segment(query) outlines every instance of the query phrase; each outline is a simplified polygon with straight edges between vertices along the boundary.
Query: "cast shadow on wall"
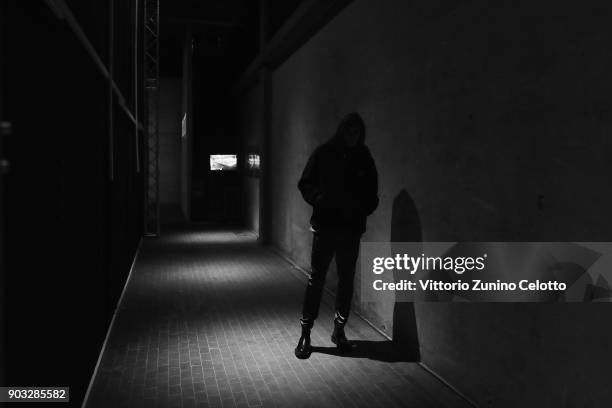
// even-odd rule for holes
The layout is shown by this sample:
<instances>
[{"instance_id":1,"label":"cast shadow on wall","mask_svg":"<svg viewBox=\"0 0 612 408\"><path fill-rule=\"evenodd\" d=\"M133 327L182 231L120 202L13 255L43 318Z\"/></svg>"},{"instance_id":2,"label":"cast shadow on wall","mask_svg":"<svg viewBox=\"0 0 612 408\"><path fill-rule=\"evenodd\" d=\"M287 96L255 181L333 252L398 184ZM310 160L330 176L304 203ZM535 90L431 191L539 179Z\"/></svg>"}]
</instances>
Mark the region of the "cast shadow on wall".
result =
<instances>
[{"instance_id":1,"label":"cast shadow on wall","mask_svg":"<svg viewBox=\"0 0 612 408\"><path fill-rule=\"evenodd\" d=\"M396 291L393 315L393 328L392 339L393 347L403 360L412 361L420 361L420 351L414 302L408 302L404 291ZM394 199L392 209L390 240L392 253L394 253L393 242L422 242L422 228L420 218L414 201L406 190L402 189ZM401 273L394 269L394 282L399 282L402 278Z\"/></svg>"},{"instance_id":2,"label":"cast shadow on wall","mask_svg":"<svg viewBox=\"0 0 612 408\"><path fill-rule=\"evenodd\" d=\"M343 354L334 347L313 347L312 351L324 354L337 355L342 355L353 358L367 358L373 360L389 362L415 362L420 361L420 356L418 336L414 303L405 301L402 291L396 294L393 315L393 326L392 341L352 341L353 348L350 354ZM395 198L393 202L391 222L391 233L390 240L393 252L393 242L422 242L422 236L420 219L414 202L406 190L402 189ZM394 274L394 281L398 282L403 278L400 274Z\"/></svg>"}]
</instances>

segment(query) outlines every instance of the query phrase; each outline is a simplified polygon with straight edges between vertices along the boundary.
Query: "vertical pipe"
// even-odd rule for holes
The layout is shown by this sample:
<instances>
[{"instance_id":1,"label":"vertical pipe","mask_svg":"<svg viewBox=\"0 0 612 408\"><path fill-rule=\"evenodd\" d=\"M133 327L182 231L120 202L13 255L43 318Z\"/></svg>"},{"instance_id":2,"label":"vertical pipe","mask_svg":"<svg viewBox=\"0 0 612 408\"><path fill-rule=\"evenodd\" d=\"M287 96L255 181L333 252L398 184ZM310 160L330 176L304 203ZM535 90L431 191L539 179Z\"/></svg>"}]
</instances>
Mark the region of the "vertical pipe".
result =
<instances>
[{"instance_id":1,"label":"vertical pipe","mask_svg":"<svg viewBox=\"0 0 612 408\"><path fill-rule=\"evenodd\" d=\"M109 178L111 182L114 180L114 145L113 102L113 84L114 62L114 0L109 0L109 30L108 39L109 43L108 48L109 55L108 56L108 67L109 73L108 84L109 106L109 135L108 133L109 141Z\"/></svg>"},{"instance_id":2,"label":"vertical pipe","mask_svg":"<svg viewBox=\"0 0 612 408\"><path fill-rule=\"evenodd\" d=\"M259 75L262 92L262 134L260 158L260 173L259 186L260 190L259 199L259 240L263 242L268 242L269 238L268 230L269 232L268 224L271 220L267 218L269 201L269 182L268 178L269 172L268 168L269 158L269 132L270 128L269 121L270 117L269 72L265 64L261 68ZM268 34L269 17L268 0L260 0L259 29L259 43L260 55L263 55L267 40Z\"/></svg>"},{"instance_id":3,"label":"vertical pipe","mask_svg":"<svg viewBox=\"0 0 612 408\"><path fill-rule=\"evenodd\" d=\"M139 130L138 99L139 95L138 90L139 86L138 79L138 62L139 56L138 52L139 28L139 0L134 0L134 43L133 47L134 59L134 115L135 121L134 125L135 137L136 172L140 173Z\"/></svg>"},{"instance_id":4,"label":"vertical pipe","mask_svg":"<svg viewBox=\"0 0 612 408\"><path fill-rule=\"evenodd\" d=\"M155 187L156 235L159 236L160 232L160 216L159 193L159 109L160 89L159 66L159 37L160 33L159 31L160 27L159 10L159 0L156 3L156 36L157 34L156 43L156 65L155 70L156 76L155 105L155 139L156 147L155 145L156 157L155 170L156 174L155 179Z\"/></svg>"},{"instance_id":5,"label":"vertical pipe","mask_svg":"<svg viewBox=\"0 0 612 408\"><path fill-rule=\"evenodd\" d=\"M6 199L3 189L4 172L8 169L8 161L5 161L3 150L4 134L4 128L7 127L10 129L8 122L4 122L3 109L3 102L2 97L4 89L2 85L2 66L0 63L0 344L5 344L4 333L4 320L5 322L4 311L6 307L4 303L4 275L5 271L4 262L4 227L3 223L4 219L3 208L3 204ZM0 350L0 384L5 384L4 379L4 346ZM3 3L0 3L0 25L4 24ZM0 29L0 61L2 61L2 54L3 38L1 35L2 31Z\"/></svg>"},{"instance_id":6,"label":"vertical pipe","mask_svg":"<svg viewBox=\"0 0 612 408\"><path fill-rule=\"evenodd\" d=\"M193 126L192 95L192 68L194 47L191 24L188 24L185 29L183 44L182 69L182 99L183 113L186 118L186 124L185 135L181 139L181 151L180 186L181 190L180 197L181 208L185 221L189 222L191 219L191 205L190 201L191 183L191 153Z\"/></svg>"},{"instance_id":7,"label":"vertical pipe","mask_svg":"<svg viewBox=\"0 0 612 408\"><path fill-rule=\"evenodd\" d=\"M142 37L143 41L142 46L142 74L141 78L142 84L142 106L143 140L142 145L143 179L143 185L142 196L143 200L142 213L142 223L143 231L145 235L149 233L148 218L149 197L148 196L149 160L149 155L148 142L150 129L148 121L149 113L149 93L147 88L148 72L147 68L148 66L147 52L148 42L148 25L147 21L148 5L148 0L142 0Z\"/></svg>"}]
</instances>

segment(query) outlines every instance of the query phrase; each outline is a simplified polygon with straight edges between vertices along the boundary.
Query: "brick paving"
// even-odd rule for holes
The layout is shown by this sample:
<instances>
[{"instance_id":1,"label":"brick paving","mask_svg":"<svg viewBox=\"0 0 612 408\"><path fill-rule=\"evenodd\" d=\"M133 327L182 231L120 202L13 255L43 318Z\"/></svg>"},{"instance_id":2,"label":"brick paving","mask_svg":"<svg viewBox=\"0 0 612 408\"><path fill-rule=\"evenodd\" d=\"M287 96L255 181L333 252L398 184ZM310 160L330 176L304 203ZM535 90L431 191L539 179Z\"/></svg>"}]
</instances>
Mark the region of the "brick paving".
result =
<instances>
[{"instance_id":1,"label":"brick paving","mask_svg":"<svg viewBox=\"0 0 612 408\"><path fill-rule=\"evenodd\" d=\"M306 279L281 258L257 244L251 234L227 231L176 231L159 238L145 238L90 393L87 408L106 407L435 407L463 407L468 405L415 363L385 361L380 352L389 343L355 315L347 326L347 336L357 341L359 351L350 357L337 355L329 338L333 326L332 299L326 296L311 339L317 348L309 360L297 360L292 353L300 333L298 318Z\"/></svg>"}]
</instances>

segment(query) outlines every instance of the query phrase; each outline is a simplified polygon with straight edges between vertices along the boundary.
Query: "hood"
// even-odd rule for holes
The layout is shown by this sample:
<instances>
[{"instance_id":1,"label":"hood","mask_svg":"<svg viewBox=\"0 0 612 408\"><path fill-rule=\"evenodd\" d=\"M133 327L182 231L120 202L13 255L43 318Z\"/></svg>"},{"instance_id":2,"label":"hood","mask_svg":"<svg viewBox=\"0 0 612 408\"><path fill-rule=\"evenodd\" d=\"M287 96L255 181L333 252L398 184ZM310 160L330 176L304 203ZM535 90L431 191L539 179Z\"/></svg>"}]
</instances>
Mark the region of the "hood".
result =
<instances>
[{"instance_id":1,"label":"hood","mask_svg":"<svg viewBox=\"0 0 612 408\"><path fill-rule=\"evenodd\" d=\"M365 142L365 125L363 120L359 114L354 112L345 116L340 123L334 135L331 140L333 143L346 148L343 136L345 132L350 126L355 125L359 126L361 128L361 132L360 137L358 141L357 146L363 146Z\"/></svg>"}]
</instances>

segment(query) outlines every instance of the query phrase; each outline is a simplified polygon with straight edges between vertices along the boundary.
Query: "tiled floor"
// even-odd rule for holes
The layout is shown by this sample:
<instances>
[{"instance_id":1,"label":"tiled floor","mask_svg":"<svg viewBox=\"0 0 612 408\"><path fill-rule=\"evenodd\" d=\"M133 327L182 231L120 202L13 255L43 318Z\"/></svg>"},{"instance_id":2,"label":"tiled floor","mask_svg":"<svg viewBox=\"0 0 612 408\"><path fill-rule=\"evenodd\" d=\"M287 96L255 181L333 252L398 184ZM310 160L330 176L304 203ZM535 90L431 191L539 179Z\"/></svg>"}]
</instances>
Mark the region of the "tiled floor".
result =
<instances>
[{"instance_id":1,"label":"tiled floor","mask_svg":"<svg viewBox=\"0 0 612 408\"><path fill-rule=\"evenodd\" d=\"M278 256L256 244L252 235L230 232L203 232L185 231L166 234L163 238L145 239L119 311L89 397L87 407L369 407L466 407L460 399L415 363L384 361L386 340L354 315L347 328L347 337L358 340L358 351L351 357L338 356L329 339L332 323L331 299L326 299L313 332L313 344L319 348L307 361L294 358L293 350L300 333L298 318L305 282L303 276Z\"/></svg>"}]
</instances>

